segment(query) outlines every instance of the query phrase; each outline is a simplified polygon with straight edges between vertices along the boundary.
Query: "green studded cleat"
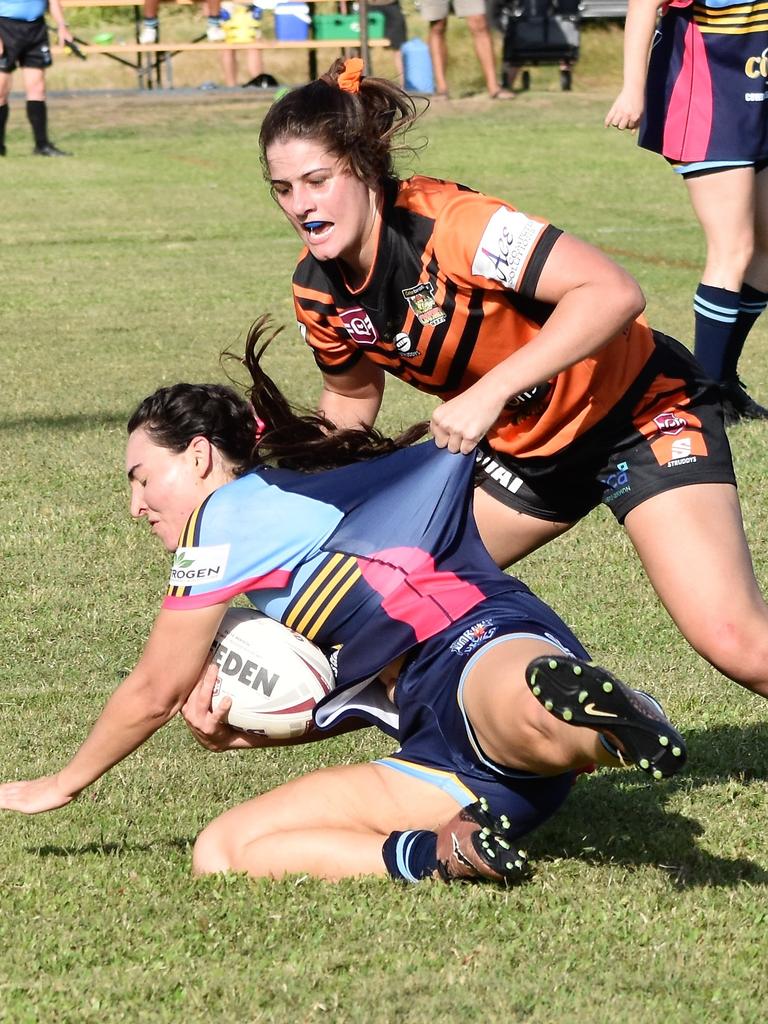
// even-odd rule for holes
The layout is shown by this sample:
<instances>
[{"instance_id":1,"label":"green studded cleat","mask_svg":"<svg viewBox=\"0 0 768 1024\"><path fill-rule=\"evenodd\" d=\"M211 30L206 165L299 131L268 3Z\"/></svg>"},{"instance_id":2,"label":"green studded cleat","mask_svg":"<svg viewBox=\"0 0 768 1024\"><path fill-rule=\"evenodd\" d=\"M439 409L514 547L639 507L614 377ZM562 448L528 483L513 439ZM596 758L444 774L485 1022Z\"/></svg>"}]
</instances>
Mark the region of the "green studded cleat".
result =
<instances>
[{"instance_id":1,"label":"green studded cleat","mask_svg":"<svg viewBox=\"0 0 768 1024\"><path fill-rule=\"evenodd\" d=\"M656 780L672 776L684 766L687 756L685 741L668 719L658 701L648 694L631 688L604 669L589 662L573 657L552 655L535 658L526 668L526 679L533 695L551 714L573 725L591 728L616 740L620 746L622 757Z\"/></svg>"},{"instance_id":2,"label":"green studded cleat","mask_svg":"<svg viewBox=\"0 0 768 1024\"><path fill-rule=\"evenodd\" d=\"M511 827L509 819L504 814L497 818L490 812L487 800L483 798L463 808L437 832L437 874L444 882L489 880L507 886L522 882L530 873L526 853L514 847L513 840L506 837Z\"/></svg>"}]
</instances>

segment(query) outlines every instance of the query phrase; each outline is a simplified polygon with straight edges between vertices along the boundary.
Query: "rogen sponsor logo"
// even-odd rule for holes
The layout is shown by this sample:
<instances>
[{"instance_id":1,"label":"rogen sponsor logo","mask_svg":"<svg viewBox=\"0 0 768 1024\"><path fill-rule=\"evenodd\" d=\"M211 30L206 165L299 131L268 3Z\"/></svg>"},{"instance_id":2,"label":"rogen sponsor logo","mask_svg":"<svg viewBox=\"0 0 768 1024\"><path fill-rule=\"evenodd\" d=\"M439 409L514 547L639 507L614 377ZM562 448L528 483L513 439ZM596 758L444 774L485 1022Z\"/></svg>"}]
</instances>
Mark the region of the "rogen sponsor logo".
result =
<instances>
[{"instance_id":1,"label":"rogen sponsor logo","mask_svg":"<svg viewBox=\"0 0 768 1024\"><path fill-rule=\"evenodd\" d=\"M204 582L217 582L224 577L230 549L230 544L185 548L179 548L175 555L170 574L170 586L186 586Z\"/></svg>"}]
</instances>

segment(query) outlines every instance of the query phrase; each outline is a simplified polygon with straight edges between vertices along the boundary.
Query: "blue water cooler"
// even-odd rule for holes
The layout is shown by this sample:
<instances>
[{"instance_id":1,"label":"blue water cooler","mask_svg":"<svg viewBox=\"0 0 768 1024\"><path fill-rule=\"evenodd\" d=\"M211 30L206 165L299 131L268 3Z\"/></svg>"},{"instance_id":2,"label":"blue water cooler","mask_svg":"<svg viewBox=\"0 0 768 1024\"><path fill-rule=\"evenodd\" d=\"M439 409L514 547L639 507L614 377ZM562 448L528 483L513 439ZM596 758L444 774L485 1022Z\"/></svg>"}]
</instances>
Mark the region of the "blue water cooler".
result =
<instances>
[{"instance_id":1,"label":"blue water cooler","mask_svg":"<svg viewBox=\"0 0 768 1024\"><path fill-rule=\"evenodd\" d=\"M292 2L278 2L274 9L275 39L282 41L302 41L309 39L311 19L308 5L303 2Z\"/></svg>"},{"instance_id":2,"label":"blue water cooler","mask_svg":"<svg viewBox=\"0 0 768 1024\"><path fill-rule=\"evenodd\" d=\"M404 72L404 86L410 92L430 94L434 93L434 80L431 56L427 45L421 38L413 38L404 43L401 48Z\"/></svg>"}]
</instances>

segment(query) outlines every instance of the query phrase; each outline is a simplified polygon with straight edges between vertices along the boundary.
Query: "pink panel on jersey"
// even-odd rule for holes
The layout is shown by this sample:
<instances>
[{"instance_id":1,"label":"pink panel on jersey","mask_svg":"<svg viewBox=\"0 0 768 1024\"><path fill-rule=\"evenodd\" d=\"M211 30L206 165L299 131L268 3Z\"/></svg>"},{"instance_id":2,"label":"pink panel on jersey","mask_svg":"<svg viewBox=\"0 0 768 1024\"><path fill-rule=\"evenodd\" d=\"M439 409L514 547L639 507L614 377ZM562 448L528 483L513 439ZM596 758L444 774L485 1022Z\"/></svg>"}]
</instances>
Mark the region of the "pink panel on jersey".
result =
<instances>
[{"instance_id":1,"label":"pink panel on jersey","mask_svg":"<svg viewBox=\"0 0 768 1024\"><path fill-rule=\"evenodd\" d=\"M243 593L253 590L273 588L277 589L286 587L290 581L291 573L285 570L276 570L263 576L244 580L223 588L196 595L180 596L167 595L162 604L163 608L174 610L184 610L210 606L227 601Z\"/></svg>"},{"instance_id":2,"label":"pink panel on jersey","mask_svg":"<svg viewBox=\"0 0 768 1024\"><path fill-rule=\"evenodd\" d=\"M413 628L418 641L428 639L460 617L485 598L479 588L448 571L436 570L433 558L420 549L404 547L377 552L373 562L360 557L358 561L363 577L370 586L383 596L382 608L390 618L407 623Z\"/></svg>"},{"instance_id":3,"label":"pink panel on jersey","mask_svg":"<svg viewBox=\"0 0 768 1024\"><path fill-rule=\"evenodd\" d=\"M682 67L672 90L664 128L663 154L671 159L686 162L700 161L706 159L712 129L713 111L712 83L704 42L700 32L695 24L688 24L685 35Z\"/></svg>"}]
</instances>

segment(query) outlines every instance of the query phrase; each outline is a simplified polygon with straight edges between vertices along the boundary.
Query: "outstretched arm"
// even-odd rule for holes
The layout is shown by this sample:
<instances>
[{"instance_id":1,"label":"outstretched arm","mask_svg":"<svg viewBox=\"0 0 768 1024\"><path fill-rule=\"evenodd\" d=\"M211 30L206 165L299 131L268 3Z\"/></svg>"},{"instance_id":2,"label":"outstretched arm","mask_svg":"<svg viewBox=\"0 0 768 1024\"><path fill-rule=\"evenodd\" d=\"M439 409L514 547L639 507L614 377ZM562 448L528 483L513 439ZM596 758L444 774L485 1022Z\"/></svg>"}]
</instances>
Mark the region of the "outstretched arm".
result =
<instances>
[{"instance_id":1,"label":"outstretched arm","mask_svg":"<svg viewBox=\"0 0 768 1024\"><path fill-rule=\"evenodd\" d=\"M637 128L644 110L644 96L648 59L661 0L629 0L624 32L624 58L623 87L606 116L604 124L608 127L613 126L620 130Z\"/></svg>"},{"instance_id":2,"label":"outstretched arm","mask_svg":"<svg viewBox=\"0 0 768 1024\"><path fill-rule=\"evenodd\" d=\"M161 610L139 663L111 696L79 749L66 766L55 774L34 780L9 783L0 786L0 808L32 814L55 809L69 803L84 789L140 746L181 709L199 677L227 605L219 605L187 611Z\"/></svg>"}]
</instances>

